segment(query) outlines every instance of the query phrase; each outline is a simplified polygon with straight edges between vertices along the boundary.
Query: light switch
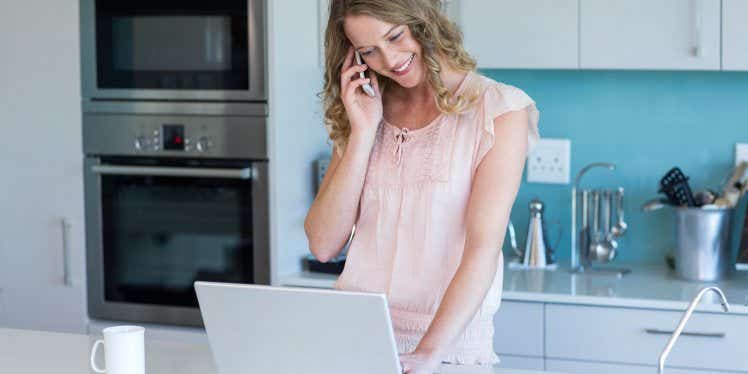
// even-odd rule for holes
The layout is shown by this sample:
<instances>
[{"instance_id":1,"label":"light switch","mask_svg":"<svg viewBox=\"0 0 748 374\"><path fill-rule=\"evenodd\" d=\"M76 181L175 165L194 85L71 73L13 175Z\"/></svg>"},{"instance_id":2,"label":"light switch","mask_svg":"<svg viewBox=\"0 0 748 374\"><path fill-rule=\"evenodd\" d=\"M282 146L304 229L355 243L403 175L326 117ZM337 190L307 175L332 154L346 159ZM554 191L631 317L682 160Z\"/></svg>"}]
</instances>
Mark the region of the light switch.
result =
<instances>
[{"instance_id":1,"label":"light switch","mask_svg":"<svg viewBox=\"0 0 748 374\"><path fill-rule=\"evenodd\" d=\"M570 180L570 159L571 143L569 139L563 139L541 138L529 156L527 162L527 182L559 184L569 184Z\"/></svg>"}]
</instances>

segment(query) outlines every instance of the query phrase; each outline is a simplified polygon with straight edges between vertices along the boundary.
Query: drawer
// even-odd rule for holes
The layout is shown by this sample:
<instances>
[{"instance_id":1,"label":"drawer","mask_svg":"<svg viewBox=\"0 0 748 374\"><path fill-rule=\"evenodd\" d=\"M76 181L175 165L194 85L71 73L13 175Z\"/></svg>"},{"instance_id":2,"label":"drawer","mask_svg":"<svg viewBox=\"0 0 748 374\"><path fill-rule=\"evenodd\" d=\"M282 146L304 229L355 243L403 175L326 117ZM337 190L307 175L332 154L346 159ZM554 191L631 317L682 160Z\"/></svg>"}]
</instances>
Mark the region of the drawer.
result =
<instances>
[{"instance_id":1,"label":"drawer","mask_svg":"<svg viewBox=\"0 0 748 374\"><path fill-rule=\"evenodd\" d=\"M647 329L673 332L683 313L675 311L663 311L622 308L546 304L545 311L546 328L545 347L547 358L576 359L603 362L617 362L650 365L656 365L660 354L665 346L670 335L647 332ZM719 337L681 336L667 359L667 365L688 368L732 370L739 371L748 369L748 357L745 353L748 346L748 318L744 316L712 313L694 313L683 332L715 334L723 335Z\"/></svg>"},{"instance_id":2,"label":"drawer","mask_svg":"<svg viewBox=\"0 0 748 374\"><path fill-rule=\"evenodd\" d=\"M563 373L586 374L598 374L602 373L609 374L652 374L657 372L657 366L613 364L586 362L569 360L559 360L547 359L545 363L546 370ZM712 371L707 371L692 369L683 369L666 366L666 374L716 374ZM725 374L738 373L736 372L719 372Z\"/></svg>"},{"instance_id":3,"label":"drawer","mask_svg":"<svg viewBox=\"0 0 748 374\"><path fill-rule=\"evenodd\" d=\"M544 334L543 303L502 301L500 308L494 317L494 350L500 357L502 354L543 357L543 338Z\"/></svg>"}]
</instances>

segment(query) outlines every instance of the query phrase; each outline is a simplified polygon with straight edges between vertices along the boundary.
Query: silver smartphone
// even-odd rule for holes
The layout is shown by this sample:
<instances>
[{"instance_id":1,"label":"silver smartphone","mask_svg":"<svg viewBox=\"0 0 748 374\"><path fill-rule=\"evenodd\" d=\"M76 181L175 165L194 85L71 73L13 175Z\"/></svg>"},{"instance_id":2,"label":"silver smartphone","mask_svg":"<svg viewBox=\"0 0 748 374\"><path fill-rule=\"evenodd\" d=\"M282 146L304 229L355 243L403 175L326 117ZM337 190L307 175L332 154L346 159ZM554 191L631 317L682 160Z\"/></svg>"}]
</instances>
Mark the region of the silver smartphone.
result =
<instances>
[{"instance_id":1,"label":"silver smartphone","mask_svg":"<svg viewBox=\"0 0 748 374\"><path fill-rule=\"evenodd\" d=\"M369 83L362 84L362 88L365 93L371 97L375 97L375 92L373 88ZM358 51L354 51L356 62L356 63L360 65L363 64L361 57ZM359 72L360 79L361 78L366 78L364 72Z\"/></svg>"}]
</instances>

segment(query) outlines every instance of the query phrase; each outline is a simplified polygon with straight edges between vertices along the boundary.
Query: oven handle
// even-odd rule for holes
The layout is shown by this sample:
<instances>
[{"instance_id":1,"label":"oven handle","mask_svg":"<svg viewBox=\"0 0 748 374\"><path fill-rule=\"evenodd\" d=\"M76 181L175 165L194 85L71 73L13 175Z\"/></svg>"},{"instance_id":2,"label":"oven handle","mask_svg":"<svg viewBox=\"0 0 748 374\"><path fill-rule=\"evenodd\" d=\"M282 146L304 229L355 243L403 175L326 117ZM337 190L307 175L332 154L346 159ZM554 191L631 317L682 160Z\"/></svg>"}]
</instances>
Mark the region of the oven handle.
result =
<instances>
[{"instance_id":1,"label":"oven handle","mask_svg":"<svg viewBox=\"0 0 748 374\"><path fill-rule=\"evenodd\" d=\"M98 174L121 175L156 176L171 177L195 177L218 178L226 178L248 180L254 177L253 168L249 167L240 169L218 168L197 168L175 167L126 166L102 165L93 165L92 171Z\"/></svg>"}]
</instances>

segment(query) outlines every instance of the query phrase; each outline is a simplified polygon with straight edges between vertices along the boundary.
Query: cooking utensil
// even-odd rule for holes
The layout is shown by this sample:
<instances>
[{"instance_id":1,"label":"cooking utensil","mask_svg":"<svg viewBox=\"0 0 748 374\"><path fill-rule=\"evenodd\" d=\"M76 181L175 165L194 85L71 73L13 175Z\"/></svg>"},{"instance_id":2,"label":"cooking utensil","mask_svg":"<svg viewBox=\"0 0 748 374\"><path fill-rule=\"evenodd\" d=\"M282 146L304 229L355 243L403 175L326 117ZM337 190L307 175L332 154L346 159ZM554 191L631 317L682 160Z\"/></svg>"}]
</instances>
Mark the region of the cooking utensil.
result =
<instances>
[{"instance_id":1,"label":"cooking utensil","mask_svg":"<svg viewBox=\"0 0 748 374\"><path fill-rule=\"evenodd\" d=\"M581 191L581 198L582 204L581 208L582 212L582 217L581 228L579 232L579 244L582 249L582 257L586 259L589 254L590 235L589 218L589 199L590 191L585 189Z\"/></svg>"},{"instance_id":2,"label":"cooking utensil","mask_svg":"<svg viewBox=\"0 0 748 374\"><path fill-rule=\"evenodd\" d=\"M730 200L733 205L740 196L740 193L744 186L740 184L741 181L745 172L748 168L748 162L744 161L734 168L730 177L724 186L722 192L722 196L725 197L730 196L731 198L735 195L735 191L737 191L737 195L734 199L735 201Z\"/></svg>"},{"instance_id":3,"label":"cooking utensil","mask_svg":"<svg viewBox=\"0 0 748 374\"><path fill-rule=\"evenodd\" d=\"M590 228L589 258L594 261L598 261L601 259L600 255L602 255L605 250L602 243L602 239L599 222L600 216L600 192L594 189L591 193L591 206L592 224Z\"/></svg>"},{"instance_id":4,"label":"cooking utensil","mask_svg":"<svg viewBox=\"0 0 748 374\"><path fill-rule=\"evenodd\" d=\"M667 172L660 181L660 188L658 191L666 194L671 204L678 206L683 206L683 205L691 207L696 205L694 199L691 189L688 183L688 179L678 167L674 167Z\"/></svg>"},{"instance_id":5,"label":"cooking utensil","mask_svg":"<svg viewBox=\"0 0 748 374\"><path fill-rule=\"evenodd\" d=\"M616 237L620 237L626 232L627 228L627 224L624 220L624 207L623 205L624 191L623 187L619 187L614 193L615 201L615 210L617 218L617 222L611 229L611 233Z\"/></svg>"},{"instance_id":6,"label":"cooking utensil","mask_svg":"<svg viewBox=\"0 0 748 374\"><path fill-rule=\"evenodd\" d=\"M694 193L694 198L696 206L700 207L706 205L714 203L717 197L717 195L715 192L708 189L703 189L705 190L700 190Z\"/></svg>"},{"instance_id":7,"label":"cooking utensil","mask_svg":"<svg viewBox=\"0 0 748 374\"><path fill-rule=\"evenodd\" d=\"M641 208L642 211L647 212L658 210L669 204L669 200L665 198L654 198L644 203Z\"/></svg>"},{"instance_id":8,"label":"cooking utensil","mask_svg":"<svg viewBox=\"0 0 748 374\"><path fill-rule=\"evenodd\" d=\"M577 241L579 236L578 231L577 219L578 213L577 204L579 187L583 176L592 169L597 168L605 168L609 170L615 170L615 164L604 162L596 162L584 166L577 174L571 189L571 257L570 266L572 273L581 272L590 266L590 260L584 254L589 251L589 246L582 247Z\"/></svg>"},{"instance_id":9,"label":"cooking utensil","mask_svg":"<svg viewBox=\"0 0 748 374\"><path fill-rule=\"evenodd\" d=\"M612 193L608 190L604 190L602 193L602 211L601 213L603 221L603 226L601 234L601 239L596 247L596 256L598 261L603 262L608 262L615 258L618 245L617 241L613 239L610 229L611 217L612 213L611 206L611 199Z\"/></svg>"}]
</instances>

